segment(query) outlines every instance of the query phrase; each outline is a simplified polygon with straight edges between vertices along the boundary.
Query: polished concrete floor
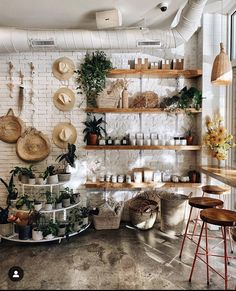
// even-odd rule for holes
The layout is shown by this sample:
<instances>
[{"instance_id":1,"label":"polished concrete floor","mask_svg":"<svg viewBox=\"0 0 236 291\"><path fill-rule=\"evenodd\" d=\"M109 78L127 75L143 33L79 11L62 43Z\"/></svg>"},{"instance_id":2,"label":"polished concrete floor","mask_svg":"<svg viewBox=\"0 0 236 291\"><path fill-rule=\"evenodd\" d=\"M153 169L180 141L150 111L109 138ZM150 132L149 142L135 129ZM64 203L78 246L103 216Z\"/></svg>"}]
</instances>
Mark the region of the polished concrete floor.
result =
<instances>
[{"instance_id":1,"label":"polished concrete floor","mask_svg":"<svg viewBox=\"0 0 236 291\"><path fill-rule=\"evenodd\" d=\"M224 281L216 274L211 272L210 285L206 286L206 266L198 260L191 285L188 281L195 247L188 239L181 261L178 257L182 238L168 236L160 231L157 223L153 229L146 231L135 229L123 223L119 230L103 230L97 231L91 227L84 232L71 238L68 242L64 240L60 243L25 244L3 241L0 245L0 290L17 290L21 289L30 290L48 289L65 290L77 289L100 290L135 290L139 289L168 290L175 289L190 290L220 290L224 289ZM18 282L12 282L8 277L8 270L13 266L20 266L24 271L24 278ZM224 270L222 258L214 258L213 263L222 271ZM236 276L236 260L230 262L229 270ZM231 289L235 285L236 279L235 278L229 282ZM217 248L222 249L222 245Z\"/></svg>"}]
</instances>

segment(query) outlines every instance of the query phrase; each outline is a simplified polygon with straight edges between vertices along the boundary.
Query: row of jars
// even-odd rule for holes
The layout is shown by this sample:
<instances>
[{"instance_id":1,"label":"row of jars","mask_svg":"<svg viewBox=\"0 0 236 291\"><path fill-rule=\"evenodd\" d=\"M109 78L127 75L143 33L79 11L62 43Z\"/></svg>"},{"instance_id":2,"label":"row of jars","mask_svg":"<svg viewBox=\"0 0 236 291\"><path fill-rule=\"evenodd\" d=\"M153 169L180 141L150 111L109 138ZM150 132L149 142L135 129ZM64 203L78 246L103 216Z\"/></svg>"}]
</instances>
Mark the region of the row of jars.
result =
<instances>
[{"instance_id":1,"label":"row of jars","mask_svg":"<svg viewBox=\"0 0 236 291\"><path fill-rule=\"evenodd\" d=\"M144 170L143 172L141 171L135 171L132 175L128 174L124 175L123 174L115 175L108 174L104 175L100 175L99 180L101 182L122 183L129 183L133 182L138 183L146 182L144 183L151 182L189 182L189 176L184 176L173 175L169 173L169 171L162 172L160 171ZM97 178L95 175L93 178L92 176L92 182L96 182Z\"/></svg>"},{"instance_id":2,"label":"row of jars","mask_svg":"<svg viewBox=\"0 0 236 291\"><path fill-rule=\"evenodd\" d=\"M187 141L185 137L171 137L167 135L160 135L152 133L150 136L145 136L145 138L143 133L136 133L136 135L131 137L129 134L121 138L117 137L113 138L110 135L107 139L103 138L102 137L99 141L99 145L124 145L141 146L145 145L148 146L169 145L187 145Z\"/></svg>"}]
</instances>

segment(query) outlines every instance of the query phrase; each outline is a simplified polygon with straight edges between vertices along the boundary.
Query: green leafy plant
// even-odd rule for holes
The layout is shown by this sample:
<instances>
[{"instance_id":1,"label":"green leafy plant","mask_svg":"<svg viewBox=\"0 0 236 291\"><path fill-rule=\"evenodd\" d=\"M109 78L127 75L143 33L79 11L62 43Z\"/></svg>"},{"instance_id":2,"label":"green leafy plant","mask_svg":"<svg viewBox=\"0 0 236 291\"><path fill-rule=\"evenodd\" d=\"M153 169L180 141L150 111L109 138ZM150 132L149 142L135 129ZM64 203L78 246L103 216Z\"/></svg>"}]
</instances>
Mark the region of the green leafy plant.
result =
<instances>
[{"instance_id":1,"label":"green leafy plant","mask_svg":"<svg viewBox=\"0 0 236 291\"><path fill-rule=\"evenodd\" d=\"M46 197L46 200L47 204L51 204L54 203L55 200L51 191L47 190L49 191L47 191L44 193Z\"/></svg>"},{"instance_id":2,"label":"green leafy plant","mask_svg":"<svg viewBox=\"0 0 236 291\"><path fill-rule=\"evenodd\" d=\"M8 193L7 200L7 205L11 204L10 203L10 200L14 200L16 199L18 195L18 191L13 181L14 179L14 175L13 172L10 178L10 180L8 184L1 178L0 179L0 180L6 188Z\"/></svg>"},{"instance_id":3,"label":"green leafy plant","mask_svg":"<svg viewBox=\"0 0 236 291\"><path fill-rule=\"evenodd\" d=\"M56 173L55 166L51 165L46 168L46 169L43 173L43 177L44 181L48 176L51 176L55 174Z\"/></svg>"},{"instance_id":4,"label":"green leafy plant","mask_svg":"<svg viewBox=\"0 0 236 291\"><path fill-rule=\"evenodd\" d=\"M97 51L91 53L91 54L87 52L85 56L84 61L76 72L77 73L78 91L79 94L85 93L86 97L87 97L87 101L91 106L96 107L96 98L101 91L105 88L106 76L109 71L113 68L112 63L107 57L104 51L97 50Z\"/></svg>"},{"instance_id":5,"label":"green leafy plant","mask_svg":"<svg viewBox=\"0 0 236 291\"><path fill-rule=\"evenodd\" d=\"M58 234L59 227L58 223L53 223L53 221L49 221L49 223L44 227L43 231L43 235L44 237L50 234L54 235L52 236L57 236Z\"/></svg>"},{"instance_id":6,"label":"green leafy plant","mask_svg":"<svg viewBox=\"0 0 236 291\"><path fill-rule=\"evenodd\" d=\"M0 224L6 224L8 223L9 209L9 205L5 208L0 207Z\"/></svg>"},{"instance_id":7,"label":"green leafy plant","mask_svg":"<svg viewBox=\"0 0 236 291\"><path fill-rule=\"evenodd\" d=\"M27 168L28 167L19 167L17 166L12 170L9 172L13 174L13 176L20 175L24 175L29 177L30 178L35 178L35 174L33 172L33 168L32 170L33 165L31 165Z\"/></svg>"},{"instance_id":8,"label":"green leafy plant","mask_svg":"<svg viewBox=\"0 0 236 291\"><path fill-rule=\"evenodd\" d=\"M23 195L25 196L21 196L16 202L16 208L18 209L20 209L25 205L29 211L30 210L33 208L33 201L29 199L29 196L27 195Z\"/></svg>"},{"instance_id":9,"label":"green leafy plant","mask_svg":"<svg viewBox=\"0 0 236 291\"><path fill-rule=\"evenodd\" d=\"M75 161L77 157L75 153L76 149L76 146L73 144L68 143L68 148L67 146L68 151L66 153L62 154L59 155L56 159L56 161L63 162L64 164L64 172L66 172L66 168L67 164L71 166L71 167L75 167Z\"/></svg>"},{"instance_id":10,"label":"green leafy plant","mask_svg":"<svg viewBox=\"0 0 236 291\"><path fill-rule=\"evenodd\" d=\"M64 187L66 188L60 191L59 199L62 201L63 199L67 199L71 198L71 197L73 193L73 189L68 188L70 187Z\"/></svg>"},{"instance_id":11,"label":"green leafy plant","mask_svg":"<svg viewBox=\"0 0 236 291\"><path fill-rule=\"evenodd\" d=\"M83 129L84 137L84 141L88 141L90 133L91 134L95 134L99 137L102 137L102 133L104 133L106 137L107 134L105 128L102 127L102 124L106 124L105 119L104 121L102 117L97 120L95 115L88 115L88 120L82 123L86 126L84 130Z\"/></svg>"}]
</instances>

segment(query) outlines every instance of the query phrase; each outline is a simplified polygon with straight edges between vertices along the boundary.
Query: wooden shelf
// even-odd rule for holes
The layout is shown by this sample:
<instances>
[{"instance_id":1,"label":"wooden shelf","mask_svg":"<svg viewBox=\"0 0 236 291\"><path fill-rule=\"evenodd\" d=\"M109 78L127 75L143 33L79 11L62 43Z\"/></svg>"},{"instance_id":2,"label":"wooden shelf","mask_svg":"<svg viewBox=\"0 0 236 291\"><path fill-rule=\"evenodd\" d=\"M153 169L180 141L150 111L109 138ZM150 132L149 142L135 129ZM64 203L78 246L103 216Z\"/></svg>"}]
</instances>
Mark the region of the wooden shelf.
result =
<instances>
[{"instance_id":1,"label":"wooden shelf","mask_svg":"<svg viewBox=\"0 0 236 291\"><path fill-rule=\"evenodd\" d=\"M195 145L177 146L141 146L121 145L120 146L116 145L109 146L109 145L102 146L100 145L88 145L84 147L87 150L168 150L187 151L196 151L201 150L201 146L199 145Z\"/></svg>"},{"instance_id":2,"label":"wooden shelf","mask_svg":"<svg viewBox=\"0 0 236 291\"><path fill-rule=\"evenodd\" d=\"M115 70L111 70L107 77L114 78L124 75L126 76L129 75L132 77L136 77L145 76L149 77L166 78L170 78L183 77L188 79L195 78L202 76L202 70L198 69L190 70L175 70L149 69L138 70L134 69L113 69Z\"/></svg>"},{"instance_id":3,"label":"wooden shelf","mask_svg":"<svg viewBox=\"0 0 236 291\"><path fill-rule=\"evenodd\" d=\"M87 108L86 107L85 112L96 113L128 113L126 114L133 113L155 113L159 114L163 113L178 114L191 113L195 114L200 113L203 111L201 109L197 110L193 108L183 109L179 109L178 111L174 111L172 112L166 111L162 108Z\"/></svg>"},{"instance_id":4,"label":"wooden shelf","mask_svg":"<svg viewBox=\"0 0 236 291\"><path fill-rule=\"evenodd\" d=\"M121 183L101 182L96 182L94 183L89 181L85 183L85 188L92 189L136 189L155 188L170 188L174 187L183 188L199 188L203 185L200 183L185 183L163 182L159 182L139 183L133 183L135 182L127 183Z\"/></svg>"}]
</instances>

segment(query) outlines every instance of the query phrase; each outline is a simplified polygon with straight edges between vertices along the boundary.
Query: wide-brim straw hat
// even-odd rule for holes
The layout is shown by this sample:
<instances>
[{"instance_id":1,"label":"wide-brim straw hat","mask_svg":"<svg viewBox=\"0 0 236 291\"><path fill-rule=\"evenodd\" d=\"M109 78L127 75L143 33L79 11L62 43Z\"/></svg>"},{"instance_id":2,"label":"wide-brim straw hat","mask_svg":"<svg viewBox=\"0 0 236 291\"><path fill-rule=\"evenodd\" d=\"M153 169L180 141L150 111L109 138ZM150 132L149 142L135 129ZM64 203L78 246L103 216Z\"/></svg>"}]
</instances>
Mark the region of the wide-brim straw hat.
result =
<instances>
[{"instance_id":1,"label":"wide-brim straw hat","mask_svg":"<svg viewBox=\"0 0 236 291\"><path fill-rule=\"evenodd\" d=\"M59 123L54 127L52 135L53 140L56 146L60 147L58 148L66 149L68 145L68 143L73 144L76 142L77 136L77 131L75 127L70 123L64 122L60 122L62 123Z\"/></svg>"},{"instance_id":2,"label":"wide-brim straw hat","mask_svg":"<svg viewBox=\"0 0 236 291\"><path fill-rule=\"evenodd\" d=\"M32 127L30 127L24 132L18 140L17 143L16 148L16 152L20 159L21 159L27 162L35 162L44 160L49 154L50 152L50 141L48 137L46 135Z\"/></svg>"},{"instance_id":3,"label":"wide-brim straw hat","mask_svg":"<svg viewBox=\"0 0 236 291\"><path fill-rule=\"evenodd\" d=\"M0 140L1 140L8 143L16 143L18 139L24 131L25 129L25 125L23 121L18 117L15 116L13 110L10 108L5 116L0 117Z\"/></svg>"},{"instance_id":4,"label":"wide-brim straw hat","mask_svg":"<svg viewBox=\"0 0 236 291\"><path fill-rule=\"evenodd\" d=\"M62 87L56 91L53 97L53 100L54 104L59 110L64 111L68 111L72 110L75 104L75 96L74 92L70 89L66 87Z\"/></svg>"},{"instance_id":5,"label":"wide-brim straw hat","mask_svg":"<svg viewBox=\"0 0 236 291\"><path fill-rule=\"evenodd\" d=\"M52 72L55 78L59 79L60 80L67 80L71 78L75 71L75 67L74 62L70 59L66 57L61 57L54 61L53 65L52 66Z\"/></svg>"}]
</instances>

